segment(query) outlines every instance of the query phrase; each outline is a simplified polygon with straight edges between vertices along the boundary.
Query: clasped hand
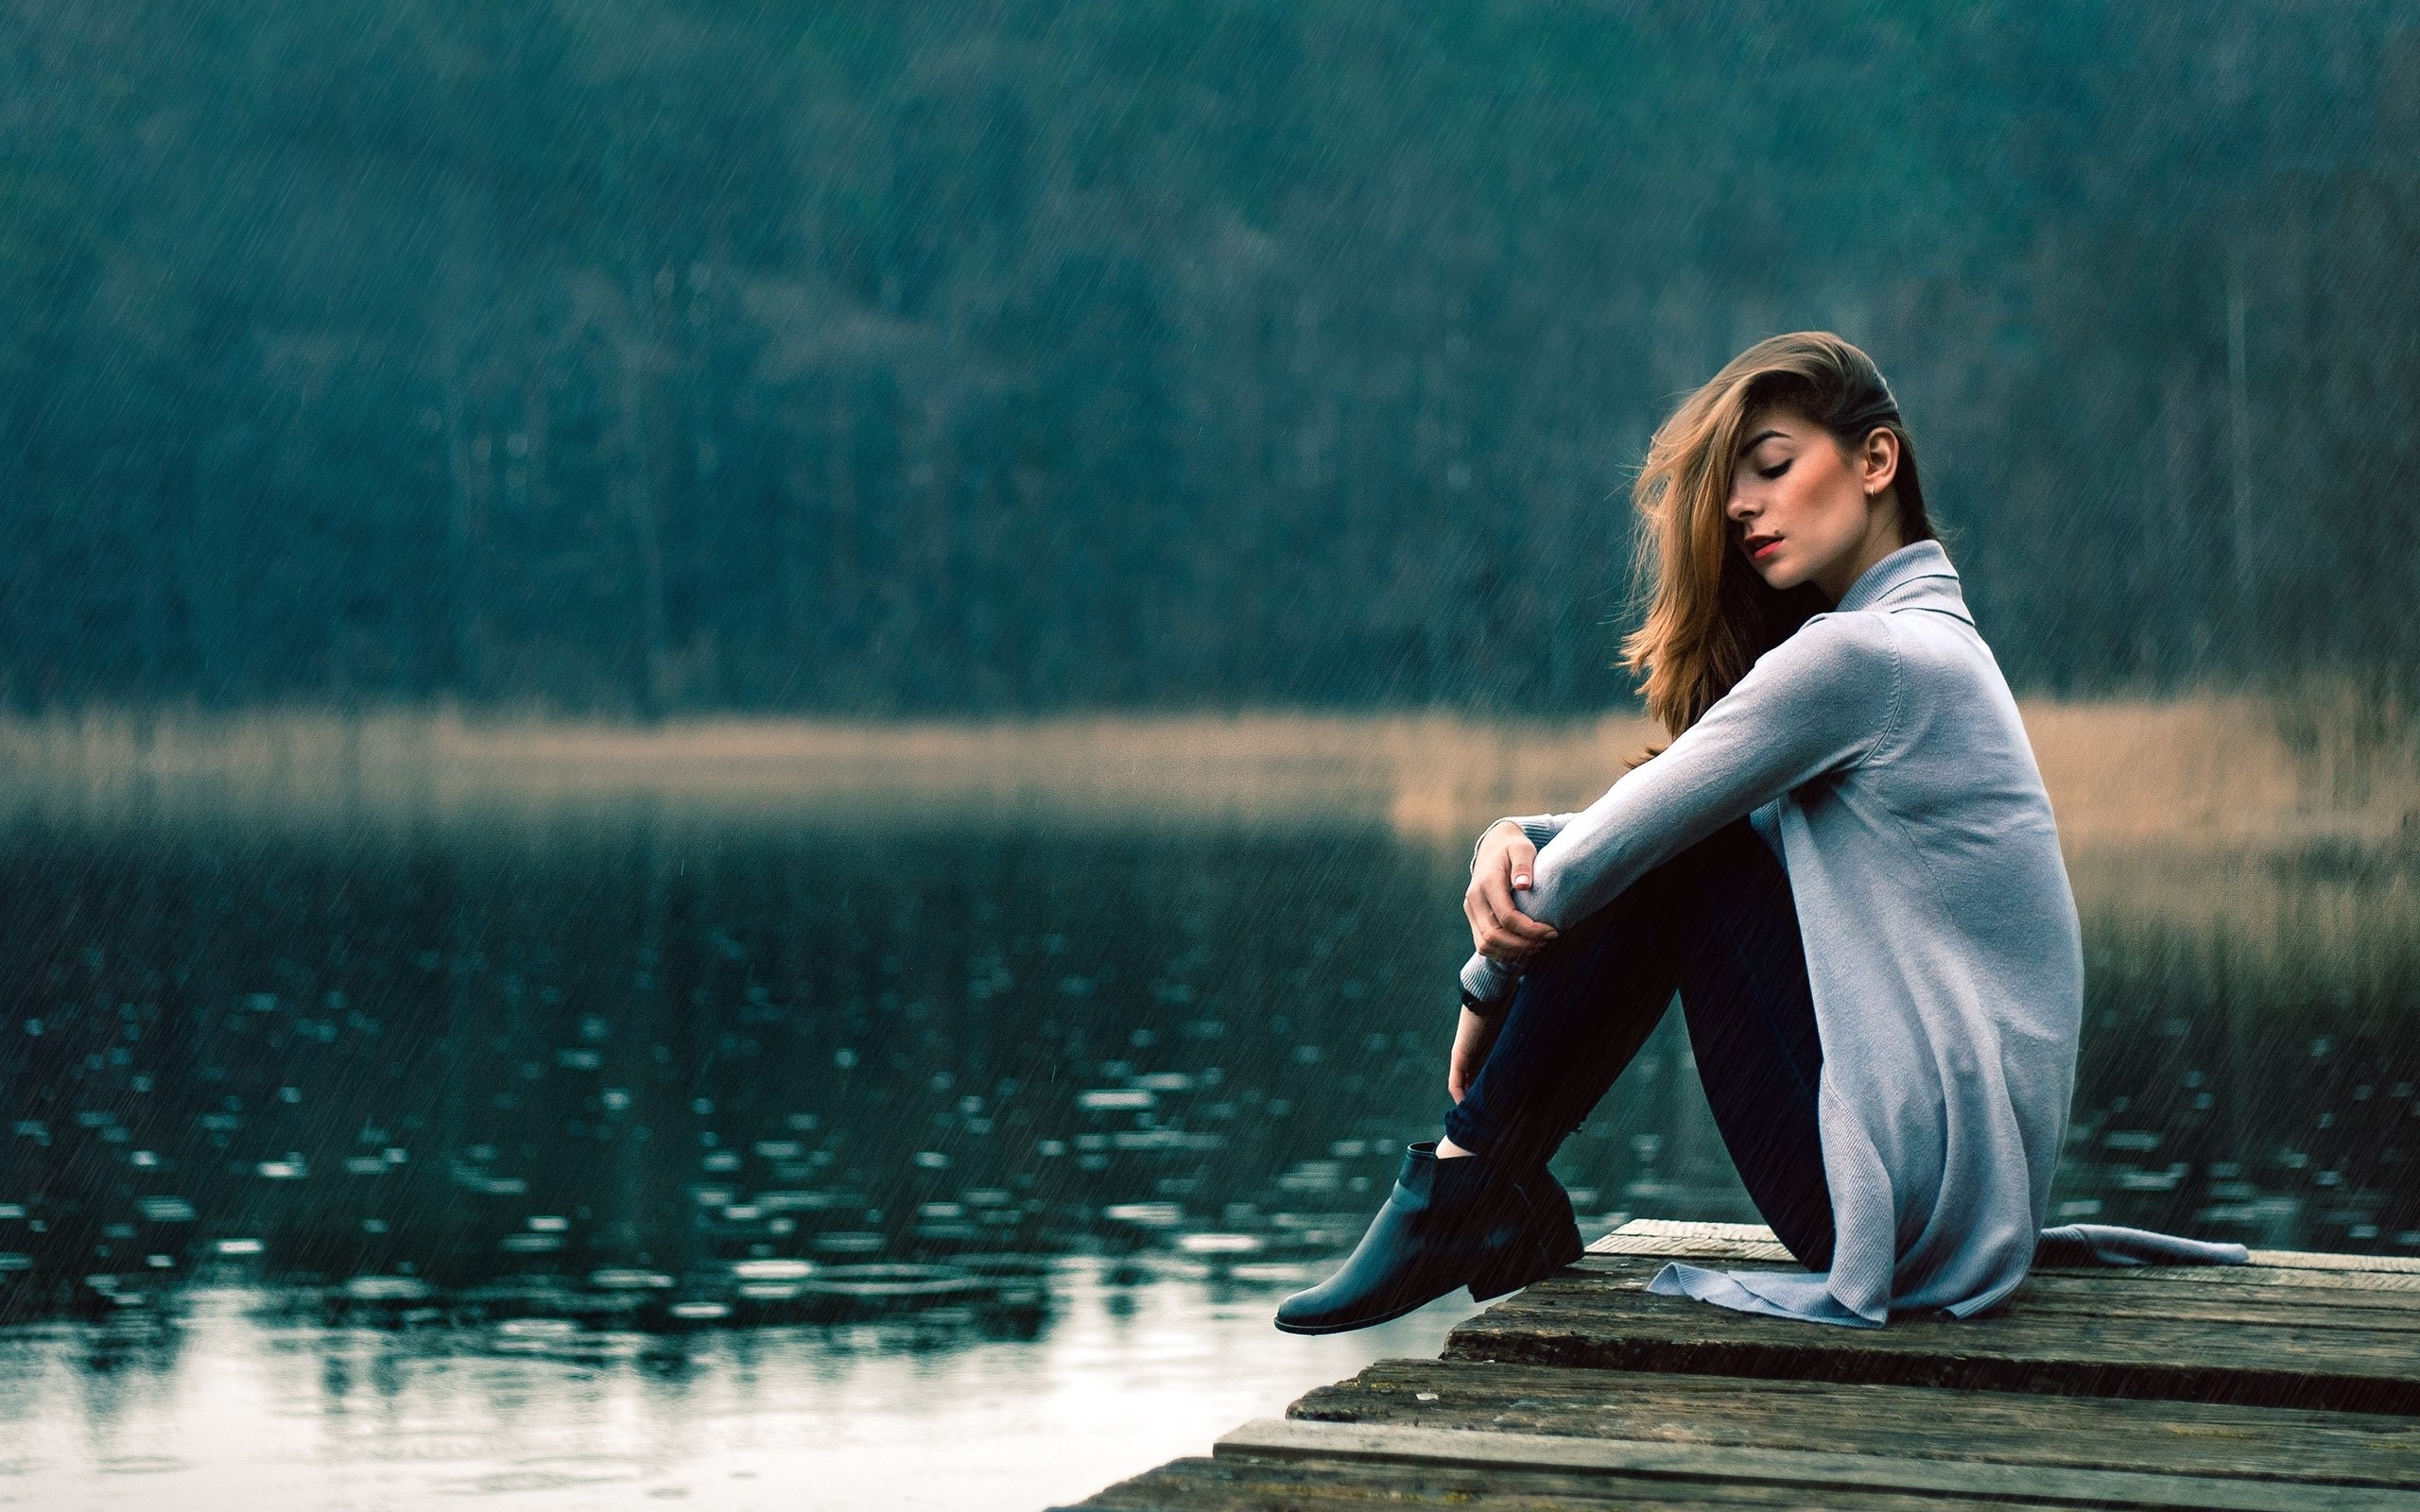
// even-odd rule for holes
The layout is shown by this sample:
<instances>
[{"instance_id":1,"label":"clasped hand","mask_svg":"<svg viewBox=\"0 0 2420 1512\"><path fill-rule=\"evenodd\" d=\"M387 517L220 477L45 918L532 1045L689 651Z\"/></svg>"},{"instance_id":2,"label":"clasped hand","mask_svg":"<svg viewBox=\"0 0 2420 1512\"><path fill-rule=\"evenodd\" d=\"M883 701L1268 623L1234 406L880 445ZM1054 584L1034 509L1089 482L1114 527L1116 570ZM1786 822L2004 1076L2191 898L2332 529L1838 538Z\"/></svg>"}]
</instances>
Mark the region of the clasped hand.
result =
<instances>
[{"instance_id":1,"label":"clasped hand","mask_svg":"<svg viewBox=\"0 0 2420 1512\"><path fill-rule=\"evenodd\" d=\"M1513 894L1530 889L1535 876L1536 848L1517 823L1498 820L1481 839L1463 903L1478 954L1508 965L1519 965L1558 936L1556 929L1523 913Z\"/></svg>"},{"instance_id":2,"label":"clasped hand","mask_svg":"<svg viewBox=\"0 0 2420 1512\"><path fill-rule=\"evenodd\" d=\"M1501 820L1482 835L1463 904L1478 952L1489 959L1517 966L1559 936L1554 928L1521 912L1514 895L1533 885L1537 850L1519 825ZM1461 1011L1449 1064L1447 1088L1454 1102L1460 1103L1487 1057L1500 1025L1500 1016L1484 1017L1466 1007Z\"/></svg>"}]
</instances>

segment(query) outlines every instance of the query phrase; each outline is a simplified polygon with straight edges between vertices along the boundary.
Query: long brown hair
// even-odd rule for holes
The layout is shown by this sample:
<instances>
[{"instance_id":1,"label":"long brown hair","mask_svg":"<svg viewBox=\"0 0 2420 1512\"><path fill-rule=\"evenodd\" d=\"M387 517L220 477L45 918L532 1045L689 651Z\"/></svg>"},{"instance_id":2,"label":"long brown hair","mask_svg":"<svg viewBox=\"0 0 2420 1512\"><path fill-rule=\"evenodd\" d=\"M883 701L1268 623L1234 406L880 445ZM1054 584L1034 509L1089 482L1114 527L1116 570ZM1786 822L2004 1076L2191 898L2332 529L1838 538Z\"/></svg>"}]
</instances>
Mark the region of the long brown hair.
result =
<instances>
[{"instance_id":1,"label":"long brown hair","mask_svg":"<svg viewBox=\"0 0 2420 1512\"><path fill-rule=\"evenodd\" d=\"M1769 407L1782 407L1822 427L1852 453L1878 427L1897 438L1899 456L1893 483L1905 541L1933 539L1919 480L1913 445L1891 391L1874 362L1857 347L1828 332L1801 332L1769 337L1740 353L1688 397L1654 433L1633 493L1643 522L1637 536L1637 577L1649 599L1644 622L1622 644L1624 665L1643 677L1648 711L1675 737L1692 725L1769 650L1830 604L1812 584L1783 592L1769 587L1731 545L1725 514L1737 451L1751 417Z\"/></svg>"}]
</instances>

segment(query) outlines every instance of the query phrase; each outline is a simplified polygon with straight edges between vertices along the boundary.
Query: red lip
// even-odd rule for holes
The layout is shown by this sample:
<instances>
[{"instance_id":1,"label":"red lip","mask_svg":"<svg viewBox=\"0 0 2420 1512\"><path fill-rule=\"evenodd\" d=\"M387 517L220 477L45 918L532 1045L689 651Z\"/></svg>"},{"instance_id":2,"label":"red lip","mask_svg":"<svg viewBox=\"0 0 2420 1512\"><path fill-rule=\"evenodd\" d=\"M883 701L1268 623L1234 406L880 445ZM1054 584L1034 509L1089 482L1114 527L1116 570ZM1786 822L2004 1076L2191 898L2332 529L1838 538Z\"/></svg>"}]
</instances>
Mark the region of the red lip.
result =
<instances>
[{"instance_id":1,"label":"red lip","mask_svg":"<svg viewBox=\"0 0 2420 1512\"><path fill-rule=\"evenodd\" d=\"M1742 541L1743 548L1752 559L1758 559L1781 541L1780 536L1749 536Z\"/></svg>"}]
</instances>

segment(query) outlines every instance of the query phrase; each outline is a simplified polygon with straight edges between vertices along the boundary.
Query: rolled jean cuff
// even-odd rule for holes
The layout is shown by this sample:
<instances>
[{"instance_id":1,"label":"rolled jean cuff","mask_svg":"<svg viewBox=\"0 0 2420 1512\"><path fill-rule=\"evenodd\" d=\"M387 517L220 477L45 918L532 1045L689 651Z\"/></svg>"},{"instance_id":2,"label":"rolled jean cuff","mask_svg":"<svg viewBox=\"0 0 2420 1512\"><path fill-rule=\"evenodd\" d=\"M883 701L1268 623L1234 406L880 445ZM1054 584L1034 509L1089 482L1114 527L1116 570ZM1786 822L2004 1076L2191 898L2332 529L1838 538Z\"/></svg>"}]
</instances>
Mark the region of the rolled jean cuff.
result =
<instances>
[{"instance_id":1,"label":"rolled jean cuff","mask_svg":"<svg viewBox=\"0 0 2420 1512\"><path fill-rule=\"evenodd\" d=\"M1470 1109L1470 1102L1467 1096L1448 1110L1443 1122L1443 1132L1456 1145L1474 1154L1485 1154L1495 1142L1495 1132L1488 1128L1483 1119Z\"/></svg>"}]
</instances>

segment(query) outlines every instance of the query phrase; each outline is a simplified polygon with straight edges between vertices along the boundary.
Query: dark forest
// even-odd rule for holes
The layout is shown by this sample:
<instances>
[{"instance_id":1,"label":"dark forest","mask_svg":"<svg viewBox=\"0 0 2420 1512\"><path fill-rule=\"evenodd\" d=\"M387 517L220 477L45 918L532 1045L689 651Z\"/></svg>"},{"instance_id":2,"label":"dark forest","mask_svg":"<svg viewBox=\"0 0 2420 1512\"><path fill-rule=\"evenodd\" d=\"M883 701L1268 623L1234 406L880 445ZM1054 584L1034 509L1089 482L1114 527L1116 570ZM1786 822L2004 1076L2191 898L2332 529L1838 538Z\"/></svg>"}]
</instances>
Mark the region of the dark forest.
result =
<instances>
[{"instance_id":1,"label":"dark forest","mask_svg":"<svg viewBox=\"0 0 2420 1512\"><path fill-rule=\"evenodd\" d=\"M986 714L1072 709L1430 706L1558 714L1627 700L1611 658L1630 605L1628 469L1676 395L1764 334L1821 325L1867 346L1893 379L1972 600L2020 690L2065 694L2259 686L2322 670L2389 687L2420 668L2420 539L2409 527L2420 404L2420 8L2388 1L1932 5L1105 0L775 4L766 0L128 0L108 7L18 0L0 19L0 699L12 706L377 707L432 702L649 718L707 711Z\"/></svg>"}]
</instances>

